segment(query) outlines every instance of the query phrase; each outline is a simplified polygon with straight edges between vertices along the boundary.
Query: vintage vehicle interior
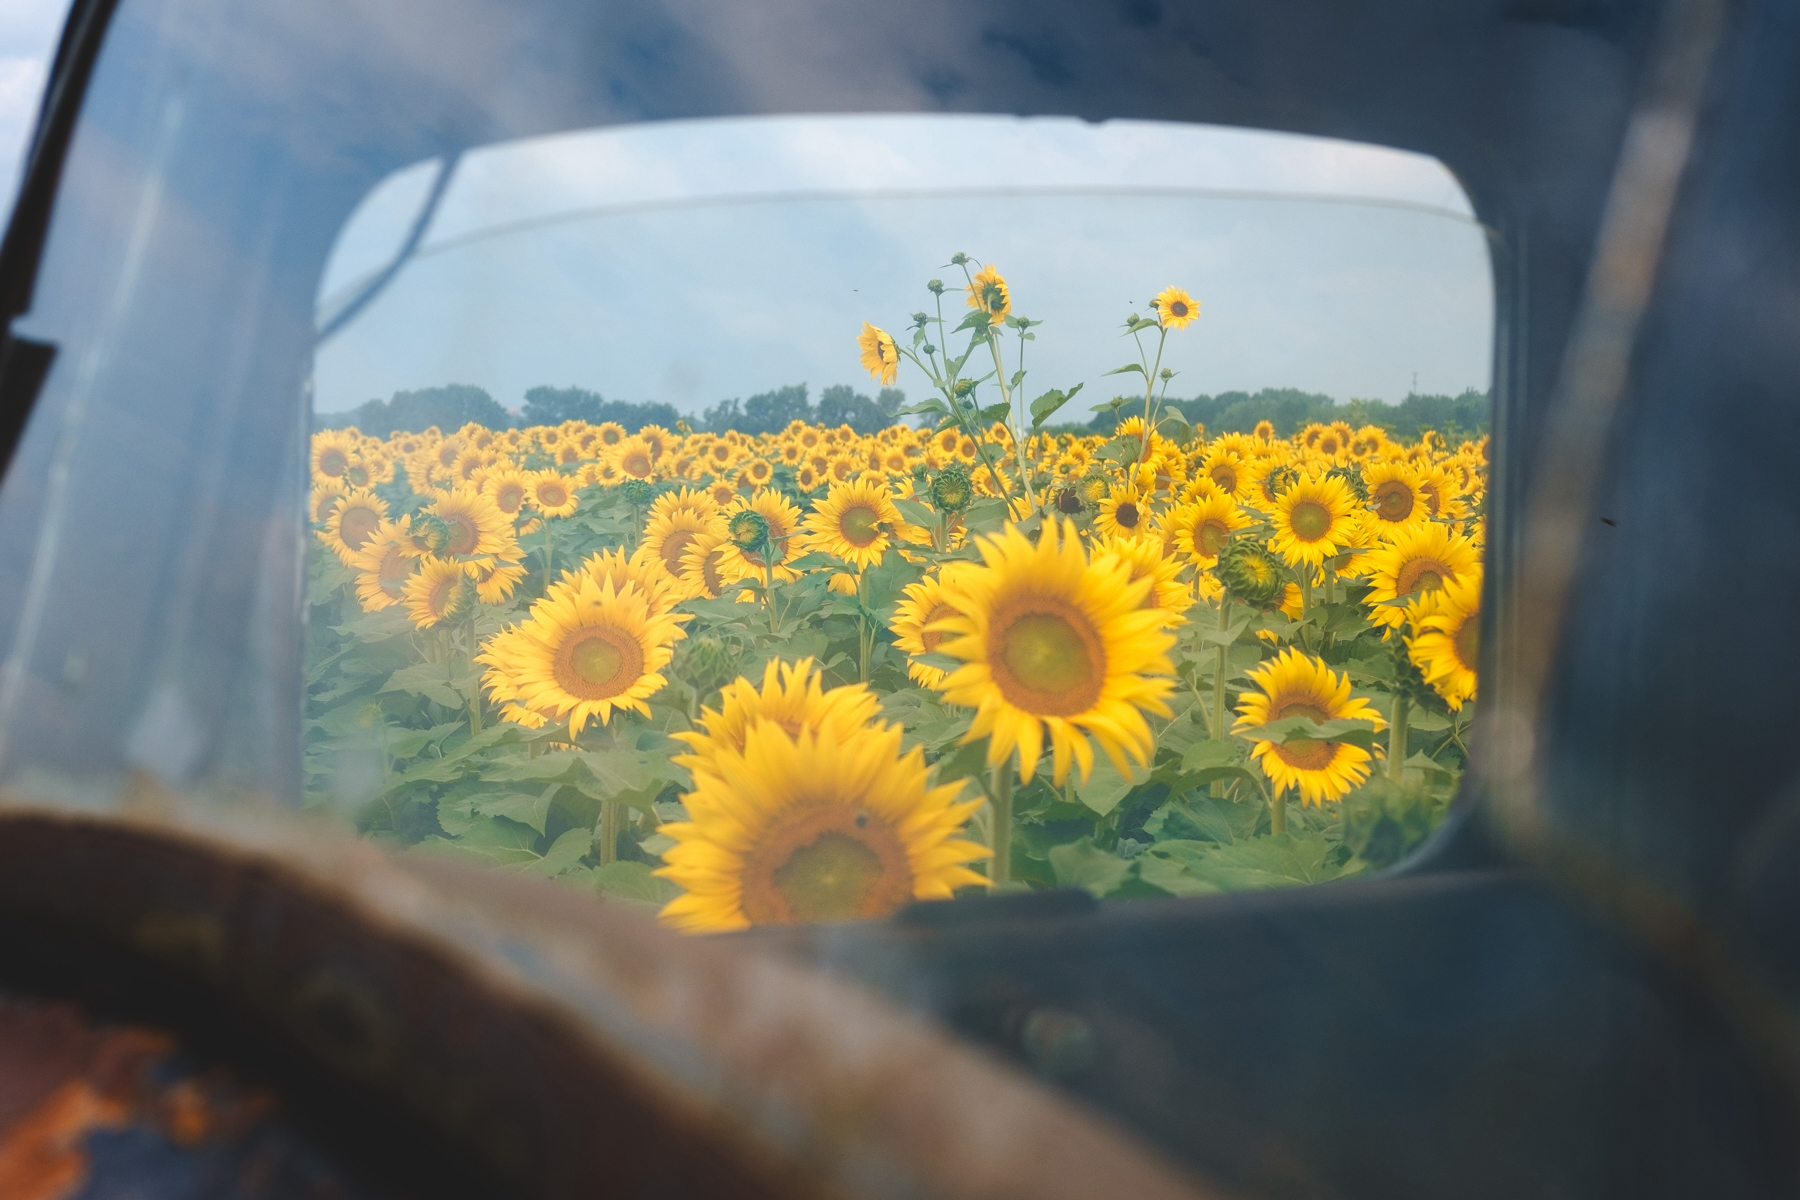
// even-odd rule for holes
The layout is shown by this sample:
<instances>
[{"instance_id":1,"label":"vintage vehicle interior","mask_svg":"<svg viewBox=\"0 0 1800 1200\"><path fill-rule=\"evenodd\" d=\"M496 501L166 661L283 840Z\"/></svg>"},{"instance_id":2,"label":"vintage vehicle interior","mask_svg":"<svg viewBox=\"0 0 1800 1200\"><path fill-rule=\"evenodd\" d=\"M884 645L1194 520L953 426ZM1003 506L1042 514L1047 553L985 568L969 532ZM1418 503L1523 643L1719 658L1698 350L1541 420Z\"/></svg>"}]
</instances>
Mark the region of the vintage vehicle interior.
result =
<instances>
[{"instance_id":1,"label":"vintage vehicle interior","mask_svg":"<svg viewBox=\"0 0 1800 1200\"><path fill-rule=\"evenodd\" d=\"M77 0L62 39L0 257L0 1192L11 1198L408 1196L1284 1197L1789 1196L1800 1186L1800 796L1791 733L1800 631L1791 442L1800 398L1800 6L1780 0ZM872 412L950 433L944 460L1002 520L1032 511L1023 548L1056 546L1053 508L1099 522L1076 465L1043 497L1032 494L1026 435L1103 459L1137 408L1146 494L1177 490L1148 463L1155 436L1204 441L1192 408L1159 425L1156 395L1308 388L1492 396L1441 452L1486 479L1454 536L1471 538L1479 697L1402 695L1399 615L1333 627L1334 566L1251 609L1237 583L1208 597L1193 663L1143 791L1108 735L1019 748L908 684L963 669L927 639L910 662L872 618L921 554L974 570L930 451L885 470L920 537L782 592L757 469L797 481L804 448L783 467L732 451L731 513L755 512L736 591L696 582L656 651L682 679L728 648L744 674L817 657L828 679L883 690L894 745L962 783L972 842L943 842L934 890L841 910L777 872L778 918L708 909L680 863L708 817L675 762L719 685L692 687L656 729L605 705L535 709L506 621L543 620L582 554L640 550L651 497L605 469L613 460L533 443L582 495L557 493L415 596L353 551L448 519L458 483L393 480L355 540L320 506L319 453L359 415L408 389L478 383L509 401L590 386L667 404L694 453L741 446L726 421L796 387L806 413ZM1394 653L1392 703L1354 745L1408 797L1431 794L1428 828L1352 831L1352 802L1283 799L1226 743L1226 673L1269 661L1282 637L1341 667ZM994 355L961 391L942 312L983 288L1019 375ZM1017 431L956 447L962 403ZM361 454L422 432L359 417ZM806 845L856 874L854 831ZM785 617L776 597L803 593L834 621ZM449 448L462 483L506 467ZM1188 286L1204 305L1192 331L1170 316ZM849 757L809 769L827 783L853 773Z\"/></svg>"}]
</instances>

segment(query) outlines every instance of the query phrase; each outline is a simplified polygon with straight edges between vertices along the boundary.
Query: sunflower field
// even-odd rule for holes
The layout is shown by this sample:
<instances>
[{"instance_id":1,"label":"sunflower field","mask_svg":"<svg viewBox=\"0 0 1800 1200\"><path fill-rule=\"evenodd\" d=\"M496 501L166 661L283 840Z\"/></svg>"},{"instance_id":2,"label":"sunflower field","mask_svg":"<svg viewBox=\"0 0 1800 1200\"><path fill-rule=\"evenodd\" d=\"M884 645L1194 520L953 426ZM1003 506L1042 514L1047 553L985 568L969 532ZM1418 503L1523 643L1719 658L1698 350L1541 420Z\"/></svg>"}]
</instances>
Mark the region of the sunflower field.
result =
<instances>
[{"instance_id":1,"label":"sunflower field","mask_svg":"<svg viewBox=\"0 0 1800 1200\"><path fill-rule=\"evenodd\" d=\"M1393 864L1440 821L1464 766L1479 639L1486 445L1331 425L1208 436L1162 402L1200 303L1171 287L1123 325L1133 391L1092 408L1115 414L1110 434L1046 429L1081 387L1026 395L1027 353L1038 323L1016 314L1005 277L958 254L964 287L927 284L928 304L898 339L869 323L858 340L863 366L886 385L905 367L929 382L931 398L905 411L924 422L868 434L796 423L775 436L594 424L398 433L384 439L333 429L313 437L305 753L309 804L345 810L378 841L434 847L647 906L686 931L879 916L910 903L998 889L1081 887L1100 897L1183 896L1324 881Z\"/></svg>"}]
</instances>

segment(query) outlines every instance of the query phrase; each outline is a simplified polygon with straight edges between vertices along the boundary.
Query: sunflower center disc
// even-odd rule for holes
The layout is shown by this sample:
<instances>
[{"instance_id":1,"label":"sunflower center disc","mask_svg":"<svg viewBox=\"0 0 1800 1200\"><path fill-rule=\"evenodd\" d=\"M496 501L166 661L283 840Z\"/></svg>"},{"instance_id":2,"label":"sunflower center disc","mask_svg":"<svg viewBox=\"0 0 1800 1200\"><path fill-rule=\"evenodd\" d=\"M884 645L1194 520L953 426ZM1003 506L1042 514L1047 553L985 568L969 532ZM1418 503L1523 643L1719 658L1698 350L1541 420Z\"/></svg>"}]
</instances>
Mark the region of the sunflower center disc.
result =
<instances>
[{"instance_id":1,"label":"sunflower center disc","mask_svg":"<svg viewBox=\"0 0 1800 1200\"><path fill-rule=\"evenodd\" d=\"M999 641L999 670L993 674L1006 699L1026 710L1041 715L1066 716L1088 710L1099 697L1103 673L1100 646L1092 632L1078 627L1067 615L1053 612L1028 612L1008 623L994 622Z\"/></svg>"},{"instance_id":2,"label":"sunflower center disc","mask_svg":"<svg viewBox=\"0 0 1800 1200\"><path fill-rule=\"evenodd\" d=\"M1204 554L1216 557L1220 553L1227 541L1227 533L1224 527L1208 522L1201 526L1197 543Z\"/></svg>"},{"instance_id":3,"label":"sunflower center disc","mask_svg":"<svg viewBox=\"0 0 1800 1200\"><path fill-rule=\"evenodd\" d=\"M1457 657L1465 668L1472 672L1477 672L1480 646L1480 620L1479 613L1473 613L1466 617L1456 632L1453 643Z\"/></svg>"},{"instance_id":4,"label":"sunflower center disc","mask_svg":"<svg viewBox=\"0 0 1800 1200\"><path fill-rule=\"evenodd\" d=\"M1384 519L1391 521L1398 521L1406 519L1412 511L1414 504L1411 491L1400 483L1391 483L1382 486L1379 492L1379 510Z\"/></svg>"},{"instance_id":5,"label":"sunflower center disc","mask_svg":"<svg viewBox=\"0 0 1800 1200\"><path fill-rule=\"evenodd\" d=\"M948 605L940 604L933 607L921 622L921 627L927 627L939 621L957 615L957 611ZM921 643L927 653L936 652L947 636L946 633L926 630L920 634Z\"/></svg>"},{"instance_id":6,"label":"sunflower center disc","mask_svg":"<svg viewBox=\"0 0 1800 1200\"><path fill-rule=\"evenodd\" d=\"M860 549L871 545L879 535L879 515L871 509L863 506L856 506L845 511L840 520L841 534L847 542Z\"/></svg>"},{"instance_id":7,"label":"sunflower center disc","mask_svg":"<svg viewBox=\"0 0 1800 1200\"><path fill-rule=\"evenodd\" d=\"M453 515L445 518L450 534L446 547L449 553L460 555L467 555L473 553L478 543L479 533L474 524L467 516Z\"/></svg>"},{"instance_id":8,"label":"sunflower center disc","mask_svg":"<svg viewBox=\"0 0 1800 1200\"><path fill-rule=\"evenodd\" d=\"M609 630L591 628L576 633L568 639L558 653L554 672L557 682L565 691L583 700L606 699L624 692L642 673L643 655L635 640Z\"/></svg>"},{"instance_id":9,"label":"sunflower center disc","mask_svg":"<svg viewBox=\"0 0 1800 1200\"><path fill-rule=\"evenodd\" d=\"M1335 753L1336 742L1302 738L1291 738L1285 742L1271 745L1276 754L1289 765L1301 770L1321 770L1330 765ZM1297 716L1306 716L1316 724L1321 724L1331 719L1328 713L1316 706L1303 703L1294 703L1283 706L1269 717L1271 721Z\"/></svg>"},{"instance_id":10,"label":"sunflower center disc","mask_svg":"<svg viewBox=\"0 0 1800 1200\"><path fill-rule=\"evenodd\" d=\"M496 505L504 512L510 515L516 513L522 505L524 497L523 488L517 485L507 485L497 491L495 497Z\"/></svg>"},{"instance_id":11,"label":"sunflower center disc","mask_svg":"<svg viewBox=\"0 0 1800 1200\"><path fill-rule=\"evenodd\" d=\"M1130 502L1123 502L1117 506L1114 516L1116 523L1125 528L1135 528L1139 522L1139 513L1136 505Z\"/></svg>"},{"instance_id":12,"label":"sunflower center disc","mask_svg":"<svg viewBox=\"0 0 1800 1200\"><path fill-rule=\"evenodd\" d=\"M1309 542L1321 539L1329 532L1332 524L1331 513L1323 506L1313 501L1304 501L1295 505L1291 512L1290 522L1295 532L1301 539Z\"/></svg>"},{"instance_id":13,"label":"sunflower center disc","mask_svg":"<svg viewBox=\"0 0 1800 1200\"><path fill-rule=\"evenodd\" d=\"M1431 559L1423 559L1406 564L1399 573L1396 582L1396 595L1404 596L1419 592L1430 592L1442 587L1446 576L1453 574L1445 564Z\"/></svg>"},{"instance_id":14,"label":"sunflower center disc","mask_svg":"<svg viewBox=\"0 0 1800 1200\"><path fill-rule=\"evenodd\" d=\"M877 917L893 912L913 898L912 872L905 847L888 823L864 811L846 806L829 805L802 812L792 823L769 830L748 854L742 878L742 904L745 915L754 923L798 921L807 922Z\"/></svg>"},{"instance_id":15,"label":"sunflower center disc","mask_svg":"<svg viewBox=\"0 0 1800 1200\"><path fill-rule=\"evenodd\" d=\"M557 485L549 485L540 489L539 496L541 502L548 507L559 507L567 501L567 493L563 488Z\"/></svg>"},{"instance_id":16,"label":"sunflower center disc","mask_svg":"<svg viewBox=\"0 0 1800 1200\"><path fill-rule=\"evenodd\" d=\"M1213 470L1211 477L1218 486L1228 493L1236 492L1237 482L1236 473L1231 468L1222 466Z\"/></svg>"},{"instance_id":17,"label":"sunflower center disc","mask_svg":"<svg viewBox=\"0 0 1800 1200\"><path fill-rule=\"evenodd\" d=\"M677 531L664 539L660 549L660 556L671 575L680 573L683 557L688 547L695 539L696 535L688 531Z\"/></svg>"},{"instance_id":18,"label":"sunflower center disc","mask_svg":"<svg viewBox=\"0 0 1800 1200\"><path fill-rule=\"evenodd\" d=\"M376 531L380 519L377 514L365 508L356 507L346 512L340 523L340 537L351 550L359 550Z\"/></svg>"}]
</instances>

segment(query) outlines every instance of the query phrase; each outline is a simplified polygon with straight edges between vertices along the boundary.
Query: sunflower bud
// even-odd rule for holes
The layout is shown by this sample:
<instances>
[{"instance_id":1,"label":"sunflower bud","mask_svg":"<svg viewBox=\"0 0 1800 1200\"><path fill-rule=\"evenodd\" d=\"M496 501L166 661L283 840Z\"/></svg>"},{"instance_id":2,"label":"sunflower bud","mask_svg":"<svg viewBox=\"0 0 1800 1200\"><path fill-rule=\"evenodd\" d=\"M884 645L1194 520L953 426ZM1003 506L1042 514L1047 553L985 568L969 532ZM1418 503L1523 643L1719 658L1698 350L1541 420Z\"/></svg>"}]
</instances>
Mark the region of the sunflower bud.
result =
<instances>
[{"instance_id":1,"label":"sunflower bud","mask_svg":"<svg viewBox=\"0 0 1800 1200\"><path fill-rule=\"evenodd\" d=\"M440 555L449 542L450 532L447 524L435 515L428 513L421 513L413 519L410 528L410 537L415 548L429 555Z\"/></svg>"},{"instance_id":2,"label":"sunflower bud","mask_svg":"<svg viewBox=\"0 0 1800 1200\"><path fill-rule=\"evenodd\" d=\"M1264 491L1271 500L1279 496L1297 483L1300 477L1298 469L1284 465L1271 470L1264 485Z\"/></svg>"},{"instance_id":3,"label":"sunflower bud","mask_svg":"<svg viewBox=\"0 0 1800 1200\"><path fill-rule=\"evenodd\" d=\"M1388 638L1387 649L1394 668L1394 689L1412 705L1419 706L1427 705L1437 698L1435 691L1425 680L1422 673L1409 654L1409 639L1399 636Z\"/></svg>"},{"instance_id":4,"label":"sunflower bud","mask_svg":"<svg viewBox=\"0 0 1800 1200\"><path fill-rule=\"evenodd\" d=\"M933 506L943 513L952 514L961 513L967 509L973 497L973 483L965 467L960 463L953 462L942 469L931 483L930 494Z\"/></svg>"},{"instance_id":5,"label":"sunflower bud","mask_svg":"<svg viewBox=\"0 0 1800 1200\"><path fill-rule=\"evenodd\" d=\"M478 601L476 581L466 573L457 583L443 602L443 619L447 621L463 617L472 612Z\"/></svg>"},{"instance_id":6,"label":"sunflower bud","mask_svg":"<svg viewBox=\"0 0 1800 1200\"><path fill-rule=\"evenodd\" d=\"M620 492L631 506L641 508L647 506L654 498L654 487L649 483L640 479L630 479L620 485Z\"/></svg>"},{"instance_id":7,"label":"sunflower bud","mask_svg":"<svg viewBox=\"0 0 1800 1200\"><path fill-rule=\"evenodd\" d=\"M970 261L967 254L962 252L958 252L953 255L950 261L950 265L962 266Z\"/></svg>"},{"instance_id":8,"label":"sunflower bud","mask_svg":"<svg viewBox=\"0 0 1800 1200\"><path fill-rule=\"evenodd\" d=\"M1327 472L1327 478L1337 478L1343 480L1360 502L1367 502L1370 495L1359 466L1337 466Z\"/></svg>"},{"instance_id":9,"label":"sunflower bud","mask_svg":"<svg viewBox=\"0 0 1800 1200\"><path fill-rule=\"evenodd\" d=\"M1277 605L1285 590L1285 583L1280 560L1265 547L1251 540L1240 538L1230 542L1220 555L1215 572L1232 600L1256 609L1267 610Z\"/></svg>"},{"instance_id":10,"label":"sunflower bud","mask_svg":"<svg viewBox=\"0 0 1800 1200\"><path fill-rule=\"evenodd\" d=\"M741 551L748 552L759 550L766 545L769 534L769 527L765 518L755 511L745 510L734 514L728 523L727 532L730 539Z\"/></svg>"},{"instance_id":11,"label":"sunflower bud","mask_svg":"<svg viewBox=\"0 0 1800 1200\"><path fill-rule=\"evenodd\" d=\"M1053 505L1057 512L1063 515L1072 516L1080 514L1087 506L1078 485L1070 485L1057 489L1053 499Z\"/></svg>"},{"instance_id":12,"label":"sunflower bud","mask_svg":"<svg viewBox=\"0 0 1800 1200\"><path fill-rule=\"evenodd\" d=\"M678 673L703 696L717 689L737 674L736 658L726 644L714 637L699 637L689 644Z\"/></svg>"}]
</instances>

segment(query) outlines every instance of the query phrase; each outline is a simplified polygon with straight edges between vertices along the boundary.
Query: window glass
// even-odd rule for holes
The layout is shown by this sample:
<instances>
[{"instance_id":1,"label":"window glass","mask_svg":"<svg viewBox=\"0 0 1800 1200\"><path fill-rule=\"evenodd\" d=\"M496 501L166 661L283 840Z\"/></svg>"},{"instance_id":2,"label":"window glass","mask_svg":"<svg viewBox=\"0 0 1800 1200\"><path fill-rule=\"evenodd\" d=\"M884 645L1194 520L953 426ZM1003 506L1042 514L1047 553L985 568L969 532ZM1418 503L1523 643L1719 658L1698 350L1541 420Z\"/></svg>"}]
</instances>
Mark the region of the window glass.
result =
<instances>
[{"instance_id":1,"label":"window glass","mask_svg":"<svg viewBox=\"0 0 1800 1200\"><path fill-rule=\"evenodd\" d=\"M905 904L997 889L1081 887L1103 897L1185 896L1337 879L1394 864L1441 820L1461 774L1476 691L1493 291L1485 239L1455 181L1435 160L1371 146L1193 126L962 117L718 120L598 130L484 148L402 170L370 193L340 235L320 288L314 386L305 756L308 803L343 813L381 842L432 846L653 907L685 930L880 916Z\"/></svg>"}]
</instances>

